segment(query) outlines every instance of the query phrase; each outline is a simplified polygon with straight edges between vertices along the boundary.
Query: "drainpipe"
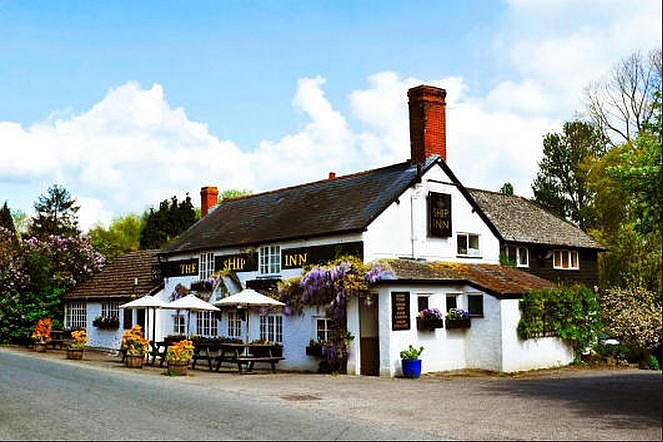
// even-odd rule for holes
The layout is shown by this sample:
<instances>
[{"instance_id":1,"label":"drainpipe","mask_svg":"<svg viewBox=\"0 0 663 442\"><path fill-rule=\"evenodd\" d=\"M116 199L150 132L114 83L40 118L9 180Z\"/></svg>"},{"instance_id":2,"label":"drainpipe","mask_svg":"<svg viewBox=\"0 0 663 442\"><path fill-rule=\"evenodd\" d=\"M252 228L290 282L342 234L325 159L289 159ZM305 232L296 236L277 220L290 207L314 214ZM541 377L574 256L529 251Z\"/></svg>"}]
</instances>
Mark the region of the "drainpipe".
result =
<instances>
[{"instance_id":1,"label":"drainpipe","mask_svg":"<svg viewBox=\"0 0 663 442\"><path fill-rule=\"evenodd\" d=\"M414 198L414 188L410 196L410 200L411 204L410 207L410 211L411 243L411 258L414 259L415 257L415 247L414 226L414 222L413 218L414 214L413 204Z\"/></svg>"}]
</instances>

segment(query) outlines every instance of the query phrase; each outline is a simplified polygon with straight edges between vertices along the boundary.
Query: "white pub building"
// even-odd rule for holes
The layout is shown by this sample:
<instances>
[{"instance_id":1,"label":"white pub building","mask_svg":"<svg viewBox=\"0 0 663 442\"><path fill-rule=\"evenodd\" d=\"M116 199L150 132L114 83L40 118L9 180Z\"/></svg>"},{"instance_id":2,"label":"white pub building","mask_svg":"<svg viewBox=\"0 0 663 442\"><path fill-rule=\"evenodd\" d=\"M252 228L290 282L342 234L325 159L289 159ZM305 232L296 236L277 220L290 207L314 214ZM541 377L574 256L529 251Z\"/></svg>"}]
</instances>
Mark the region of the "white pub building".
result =
<instances>
[{"instance_id":1,"label":"white pub building","mask_svg":"<svg viewBox=\"0 0 663 442\"><path fill-rule=\"evenodd\" d=\"M213 302L244 287L266 292L278 282L301 274L302 265L326 262L340 255L354 255L366 262L388 257L393 271L389 278L379 282L366 297L354 298L347 306L347 328L354 337L349 349L348 374L394 376L401 375L400 351L411 345L423 347L422 372L472 368L500 371L513 371L562 365L573 361L572 349L555 336L521 341L515 332L520 317L519 298L530 289L574 282L595 285L597 278L597 254L603 248L577 227L557 217L523 197L467 188L458 180L446 162L445 90L423 85L409 90L411 159L398 164L339 177L331 173L328 179L228 200L217 205L218 193L215 187L202 187L202 219L160 251L146 251L125 255L90 280L76 287L66 298L66 326L87 328L92 346L118 348L122 332L134 323L152 324L151 312L127 310L115 331L93 327L95 317L117 311L118 304L152 292L168 303L178 286L204 292L204 281L219 269L231 270L224 286L203 296ZM329 329L324 307L309 307L300 315L287 316L280 312L250 318L249 337L283 343L282 369L316 371L319 358L305 354L310 339L325 340ZM198 335L244 338L246 322L234 311L196 313L190 329ZM419 330L415 321L419 311L427 307L447 312L452 306L470 312L470 328ZM184 331L185 317L172 310L156 311L156 339ZM514 262L513 266L500 265L500 256Z\"/></svg>"}]
</instances>

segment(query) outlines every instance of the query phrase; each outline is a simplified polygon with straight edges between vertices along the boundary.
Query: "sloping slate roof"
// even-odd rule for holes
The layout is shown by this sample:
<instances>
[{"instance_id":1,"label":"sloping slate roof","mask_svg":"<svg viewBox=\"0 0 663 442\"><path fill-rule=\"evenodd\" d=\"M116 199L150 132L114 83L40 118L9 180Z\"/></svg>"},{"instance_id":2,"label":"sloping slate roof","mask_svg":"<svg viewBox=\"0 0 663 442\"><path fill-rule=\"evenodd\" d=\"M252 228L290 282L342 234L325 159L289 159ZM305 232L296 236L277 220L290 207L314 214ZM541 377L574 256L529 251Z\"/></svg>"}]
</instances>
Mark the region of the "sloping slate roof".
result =
<instances>
[{"instance_id":1,"label":"sloping slate roof","mask_svg":"<svg viewBox=\"0 0 663 442\"><path fill-rule=\"evenodd\" d=\"M506 241L521 242L598 249L604 249L602 246L573 224L554 215L535 203L523 197L515 195L507 195L500 193L468 188L469 193Z\"/></svg>"},{"instance_id":2,"label":"sloping slate roof","mask_svg":"<svg viewBox=\"0 0 663 442\"><path fill-rule=\"evenodd\" d=\"M466 283L486 292L494 295L499 298L518 297L531 289L553 287L553 283L547 280L515 268L489 264L468 264L444 262L428 262L405 260L401 259L389 262L393 272L395 280L423 282L434 282ZM388 278L381 283L389 283Z\"/></svg>"},{"instance_id":3,"label":"sloping slate roof","mask_svg":"<svg viewBox=\"0 0 663 442\"><path fill-rule=\"evenodd\" d=\"M149 294L157 289L158 285L151 280L151 266L157 263L157 250L145 250L143 251L131 252L118 257L100 272L89 279L77 285L62 297L66 299L124 298L128 298L132 295L141 296ZM136 277L139 284L134 284Z\"/></svg>"},{"instance_id":4,"label":"sloping slate roof","mask_svg":"<svg viewBox=\"0 0 663 442\"><path fill-rule=\"evenodd\" d=\"M225 200L210 213L162 250L162 254L168 254L234 246L253 245L267 242L363 230L407 188L417 179L417 166L405 161L399 164L359 173L243 197ZM438 160L438 156L431 156L424 165L422 171L427 170Z\"/></svg>"}]
</instances>

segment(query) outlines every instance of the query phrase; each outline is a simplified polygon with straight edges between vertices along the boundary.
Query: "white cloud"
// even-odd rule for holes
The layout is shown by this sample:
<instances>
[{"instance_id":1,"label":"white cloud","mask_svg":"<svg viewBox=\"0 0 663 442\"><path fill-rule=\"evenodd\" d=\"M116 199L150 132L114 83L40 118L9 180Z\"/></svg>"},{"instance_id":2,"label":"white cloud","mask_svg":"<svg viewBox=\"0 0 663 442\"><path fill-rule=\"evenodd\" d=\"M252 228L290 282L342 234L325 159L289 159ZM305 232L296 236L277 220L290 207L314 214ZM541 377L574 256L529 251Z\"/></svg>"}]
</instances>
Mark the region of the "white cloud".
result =
<instances>
[{"instance_id":1,"label":"white cloud","mask_svg":"<svg viewBox=\"0 0 663 442\"><path fill-rule=\"evenodd\" d=\"M104 207L102 202L98 198L82 197L78 197L77 202L80 207L78 214L79 226L81 230L86 231L98 223L106 227L108 227L112 219L112 213Z\"/></svg>"}]
</instances>

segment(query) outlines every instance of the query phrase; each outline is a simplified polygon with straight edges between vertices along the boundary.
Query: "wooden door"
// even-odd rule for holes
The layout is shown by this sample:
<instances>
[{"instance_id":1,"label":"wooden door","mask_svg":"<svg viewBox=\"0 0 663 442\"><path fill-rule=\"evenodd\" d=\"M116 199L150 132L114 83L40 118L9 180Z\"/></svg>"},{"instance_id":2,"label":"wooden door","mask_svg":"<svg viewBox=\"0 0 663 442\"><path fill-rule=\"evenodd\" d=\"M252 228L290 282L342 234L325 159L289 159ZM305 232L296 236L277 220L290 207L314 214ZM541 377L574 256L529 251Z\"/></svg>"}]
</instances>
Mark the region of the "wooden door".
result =
<instances>
[{"instance_id":1,"label":"wooden door","mask_svg":"<svg viewBox=\"0 0 663 442\"><path fill-rule=\"evenodd\" d=\"M371 295L370 298L361 298L359 311L360 321L360 375L379 376L379 364L380 360L379 353L378 312L378 304L377 295Z\"/></svg>"}]
</instances>

